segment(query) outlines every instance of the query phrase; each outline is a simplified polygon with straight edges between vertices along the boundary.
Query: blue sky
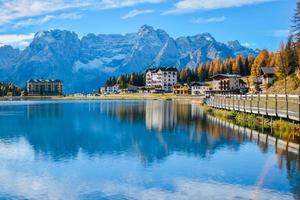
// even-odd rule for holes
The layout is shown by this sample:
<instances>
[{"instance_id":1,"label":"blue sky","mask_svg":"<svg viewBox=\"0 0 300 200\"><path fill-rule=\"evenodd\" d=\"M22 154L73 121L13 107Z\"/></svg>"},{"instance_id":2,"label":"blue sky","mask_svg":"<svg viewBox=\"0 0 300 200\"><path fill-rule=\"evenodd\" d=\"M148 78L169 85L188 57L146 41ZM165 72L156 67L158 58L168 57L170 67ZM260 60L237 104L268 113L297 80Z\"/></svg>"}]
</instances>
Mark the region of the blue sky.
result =
<instances>
[{"instance_id":1,"label":"blue sky","mask_svg":"<svg viewBox=\"0 0 300 200\"><path fill-rule=\"evenodd\" d=\"M88 33L122 33L135 32L144 24L163 29L169 33L174 38L181 36L194 35L199 33L208 32L212 34L218 41L224 42L237 39L243 44L253 48L266 48L273 51L277 49L282 41L284 41L288 35L295 6L297 0L84 0L2 0L0 3L0 45L4 45L8 44L24 48L31 40L36 32L44 30L57 29L62 29L74 31L81 37Z\"/></svg>"}]
</instances>

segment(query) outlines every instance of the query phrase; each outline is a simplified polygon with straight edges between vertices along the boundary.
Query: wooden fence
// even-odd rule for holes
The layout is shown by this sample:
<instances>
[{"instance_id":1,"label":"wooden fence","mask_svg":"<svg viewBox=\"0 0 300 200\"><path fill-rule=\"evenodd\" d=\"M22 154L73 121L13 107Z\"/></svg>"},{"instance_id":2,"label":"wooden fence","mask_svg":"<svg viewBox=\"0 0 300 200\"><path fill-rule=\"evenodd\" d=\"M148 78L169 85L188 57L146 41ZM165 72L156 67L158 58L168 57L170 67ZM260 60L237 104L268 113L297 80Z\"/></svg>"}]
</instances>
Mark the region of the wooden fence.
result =
<instances>
[{"instance_id":1,"label":"wooden fence","mask_svg":"<svg viewBox=\"0 0 300 200\"><path fill-rule=\"evenodd\" d=\"M228 110L238 111L247 113L256 114L267 116L284 118L296 121L300 121L300 95L273 95L259 94L257 95L215 95L205 99L205 103L209 106L216 108Z\"/></svg>"}]
</instances>

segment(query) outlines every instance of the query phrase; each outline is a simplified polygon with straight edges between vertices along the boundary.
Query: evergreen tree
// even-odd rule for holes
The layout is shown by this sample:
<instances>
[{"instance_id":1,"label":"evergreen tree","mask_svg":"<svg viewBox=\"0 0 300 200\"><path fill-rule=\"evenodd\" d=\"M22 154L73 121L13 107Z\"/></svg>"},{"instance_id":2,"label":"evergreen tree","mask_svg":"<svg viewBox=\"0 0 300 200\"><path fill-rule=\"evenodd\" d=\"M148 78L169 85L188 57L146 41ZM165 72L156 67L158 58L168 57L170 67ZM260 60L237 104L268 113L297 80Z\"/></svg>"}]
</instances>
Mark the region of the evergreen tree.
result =
<instances>
[{"instance_id":1,"label":"evergreen tree","mask_svg":"<svg viewBox=\"0 0 300 200\"><path fill-rule=\"evenodd\" d=\"M127 86L126 81L126 77L125 77L121 75L118 77L117 84L118 84L120 89L125 89Z\"/></svg>"},{"instance_id":2,"label":"evergreen tree","mask_svg":"<svg viewBox=\"0 0 300 200\"><path fill-rule=\"evenodd\" d=\"M111 80L111 84L114 85L116 84L116 77L114 75Z\"/></svg>"},{"instance_id":3,"label":"evergreen tree","mask_svg":"<svg viewBox=\"0 0 300 200\"><path fill-rule=\"evenodd\" d=\"M299 41L300 43L300 0L297 0L296 4L296 8L294 12L293 23L293 33L298 43Z\"/></svg>"},{"instance_id":4,"label":"evergreen tree","mask_svg":"<svg viewBox=\"0 0 300 200\"><path fill-rule=\"evenodd\" d=\"M199 81L204 81L206 77L205 76L205 71L203 65L202 64L198 66L197 75L198 73Z\"/></svg>"},{"instance_id":5,"label":"evergreen tree","mask_svg":"<svg viewBox=\"0 0 300 200\"><path fill-rule=\"evenodd\" d=\"M283 44L281 44L281 47L279 52L278 61L276 67L276 74L279 80L280 79L284 79L284 82L285 94L287 94L287 78L291 70L290 66L289 66L287 57L285 55L285 45Z\"/></svg>"},{"instance_id":6,"label":"evergreen tree","mask_svg":"<svg viewBox=\"0 0 300 200\"><path fill-rule=\"evenodd\" d=\"M232 72L235 74L242 74L243 72L243 64L242 57L240 56L238 56L233 63L232 68Z\"/></svg>"},{"instance_id":7,"label":"evergreen tree","mask_svg":"<svg viewBox=\"0 0 300 200\"><path fill-rule=\"evenodd\" d=\"M283 55L285 58L287 63L285 63L289 66L290 70L289 73L295 72L296 69L298 65L297 61L297 57L293 42L293 37L290 35L288 39L287 43L284 50L284 55Z\"/></svg>"}]
</instances>

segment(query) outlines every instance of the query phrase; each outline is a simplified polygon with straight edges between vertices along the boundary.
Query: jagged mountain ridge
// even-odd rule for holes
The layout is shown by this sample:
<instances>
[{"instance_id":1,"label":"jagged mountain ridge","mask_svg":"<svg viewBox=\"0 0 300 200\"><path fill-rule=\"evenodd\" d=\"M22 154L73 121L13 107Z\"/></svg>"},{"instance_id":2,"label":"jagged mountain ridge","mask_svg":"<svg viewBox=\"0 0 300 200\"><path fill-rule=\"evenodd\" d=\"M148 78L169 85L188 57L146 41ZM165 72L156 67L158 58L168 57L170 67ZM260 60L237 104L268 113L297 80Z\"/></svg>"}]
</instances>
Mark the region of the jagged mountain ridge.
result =
<instances>
[{"instance_id":1,"label":"jagged mountain ridge","mask_svg":"<svg viewBox=\"0 0 300 200\"><path fill-rule=\"evenodd\" d=\"M36 33L34 38L29 46L22 51L13 48L9 46L0 47L0 75L1 81L8 81L23 86L25 85L27 79L36 78L56 78L64 80L66 92L85 91L89 91L98 87L104 82L106 77L115 74L134 72L141 72L150 66L174 66L179 68L190 67L194 67L201 63L209 61L215 58L224 59L242 54L246 56L249 54L256 56L257 52L243 46L237 41L230 42L226 44L218 42L208 33L199 34L194 36L182 37L175 39L171 37L163 30L144 25L140 28L138 32L123 35L119 34L101 34L97 35L93 34L89 34L79 39L76 33L63 30L57 30L45 31Z\"/></svg>"}]
</instances>

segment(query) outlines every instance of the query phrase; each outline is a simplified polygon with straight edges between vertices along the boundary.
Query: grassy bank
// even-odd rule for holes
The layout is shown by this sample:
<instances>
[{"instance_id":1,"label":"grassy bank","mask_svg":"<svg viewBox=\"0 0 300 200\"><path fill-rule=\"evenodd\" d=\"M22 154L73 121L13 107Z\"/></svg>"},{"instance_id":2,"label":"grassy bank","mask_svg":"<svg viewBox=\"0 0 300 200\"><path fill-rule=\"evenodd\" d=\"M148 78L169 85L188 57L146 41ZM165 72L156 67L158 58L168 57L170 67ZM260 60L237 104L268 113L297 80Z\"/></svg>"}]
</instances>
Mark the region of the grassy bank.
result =
<instances>
[{"instance_id":1,"label":"grassy bank","mask_svg":"<svg viewBox=\"0 0 300 200\"><path fill-rule=\"evenodd\" d=\"M287 79L287 94L289 94L300 95L300 74L298 71L296 74L290 75ZM285 92L285 85L284 80L278 80L280 81L276 81L270 88L269 87L267 93L270 94L284 94Z\"/></svg>"},{"instance_id":2,"label":"grassy bank","mask_svg":"<svg viewBox=\"0 0 300 200\"><path fill-rule=\"evenodd\" d=\"M224 110L216 109L206 106L204 106L204 111L210 115L223 120L226 120L234 124L252 129L256 130L261 131L264 129L264 132L268 132L269 133L273 132L272 134L277 137L284 140L293 142L300 143L300 124L295 124L295 126L292 122L278 119L273 120L273 124L272 124L270 119L266 118L263 120L261 116L250 114L234 111L228 111Z\"/></svg>"}]
</instances>

